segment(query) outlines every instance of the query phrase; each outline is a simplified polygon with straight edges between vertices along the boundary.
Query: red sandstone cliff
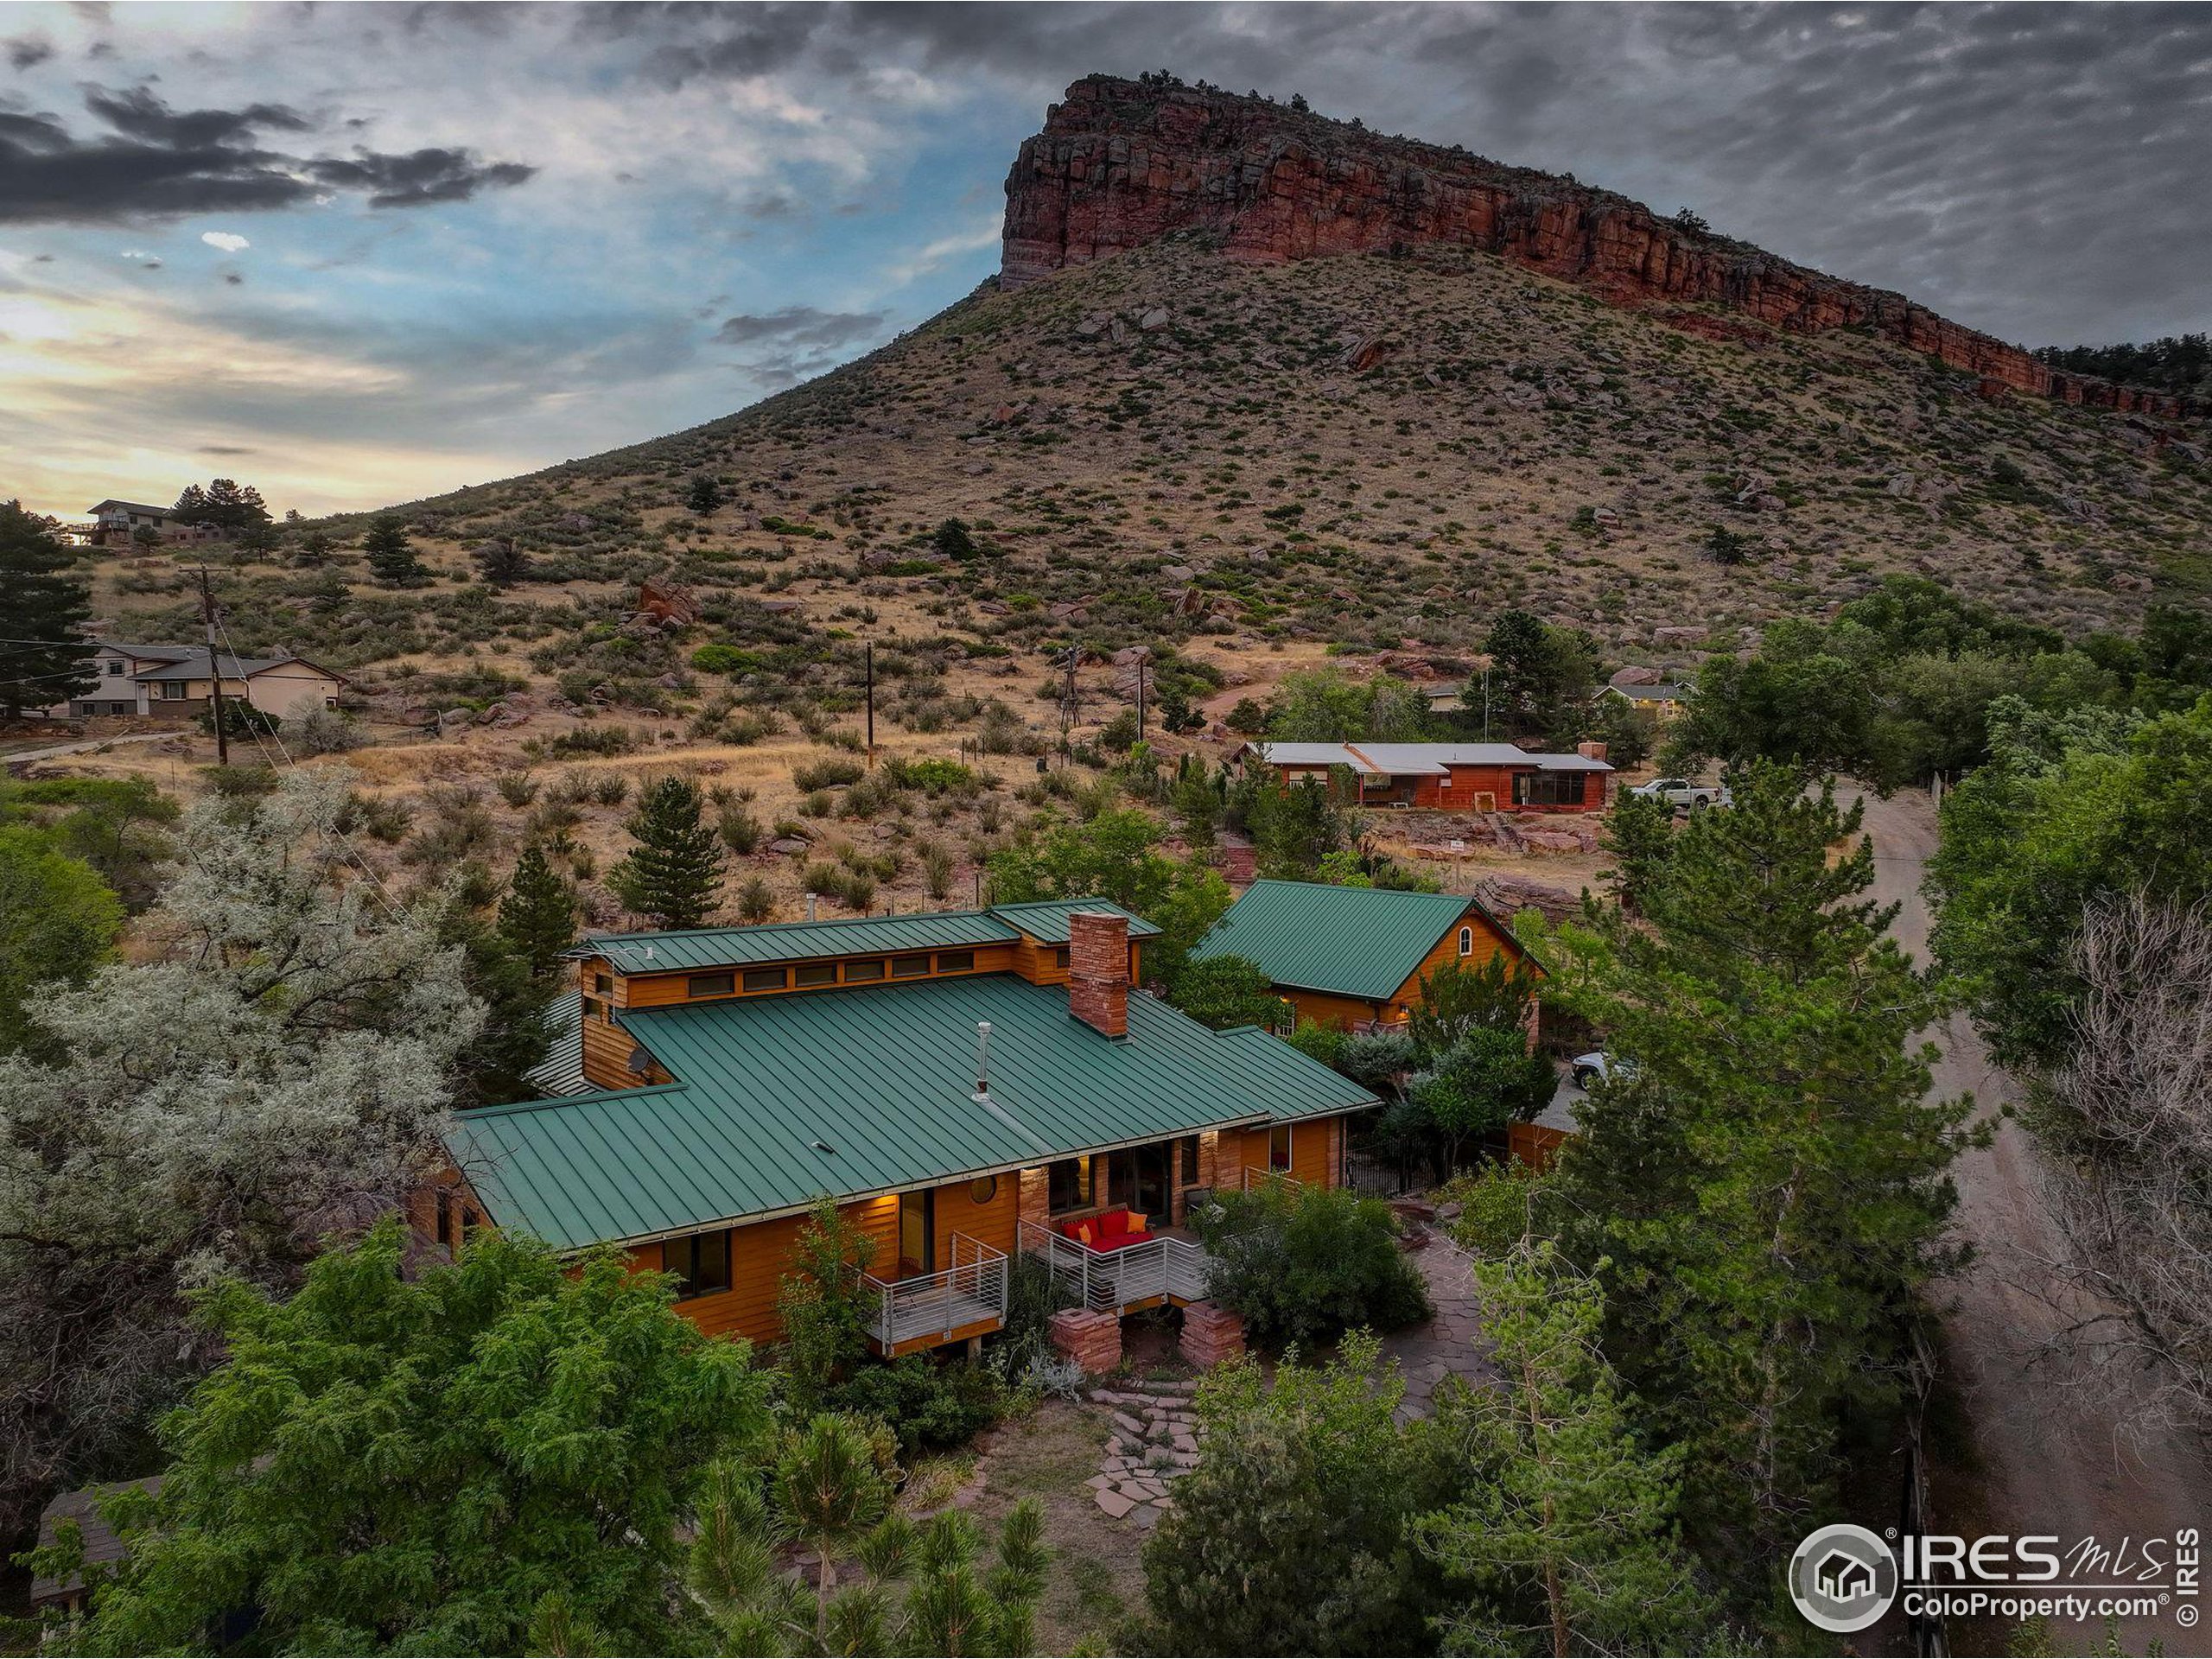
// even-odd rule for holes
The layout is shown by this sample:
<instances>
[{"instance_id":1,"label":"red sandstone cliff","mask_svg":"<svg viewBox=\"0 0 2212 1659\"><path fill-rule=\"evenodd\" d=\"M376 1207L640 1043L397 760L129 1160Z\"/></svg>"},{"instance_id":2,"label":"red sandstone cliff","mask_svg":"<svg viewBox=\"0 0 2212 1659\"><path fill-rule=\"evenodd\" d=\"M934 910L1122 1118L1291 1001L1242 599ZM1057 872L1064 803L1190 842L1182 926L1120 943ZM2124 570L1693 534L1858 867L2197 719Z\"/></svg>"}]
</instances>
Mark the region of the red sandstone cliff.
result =
<instances>
[{"instance_id":1,"label":"red sandstone cliff","mask_svg":"<svg viewBox=\"0 0 2212 1659\"><path fill-rule=\"evenodd\" d=\"M1007 288L1188 228L1216 232L1230 256L1269 262L1437 243L1475 247L1597 289L1618 303L1702 302L1719 305L1779 328L1804 333L1864 325L1912 349L2026 393L2175 419L2212 414L2202 402L2050 370L2018 347L1950 321L1897 294L1830 276L1724 238L1684 228L1628 199L1567 179L1497 164L1462 150L1391 137L1250 97L1095 76L1076 82L1048 114L1043 132L1024 142L1008 178L1001 283Z\"/></svg>"}]
</instances>

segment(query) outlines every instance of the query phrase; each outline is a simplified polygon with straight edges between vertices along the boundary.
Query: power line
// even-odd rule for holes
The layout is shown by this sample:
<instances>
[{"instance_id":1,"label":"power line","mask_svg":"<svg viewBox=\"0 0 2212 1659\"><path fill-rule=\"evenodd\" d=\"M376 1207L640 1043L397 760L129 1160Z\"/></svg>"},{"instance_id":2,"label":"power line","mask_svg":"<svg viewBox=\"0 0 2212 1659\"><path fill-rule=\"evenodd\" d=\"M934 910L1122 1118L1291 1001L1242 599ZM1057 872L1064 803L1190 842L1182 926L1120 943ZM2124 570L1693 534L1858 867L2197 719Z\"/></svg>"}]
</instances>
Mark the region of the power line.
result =
<instances>
[{"instance_id":1,"label":"power line","mask_svg":"<svg viewBox=\"0 0 2212 1659\"><path fill-rule=\"evenodd\" d=\"M348 835L334 825L323 832L334 837L346 860L367 880L375 895L395 920L411 923L415 918L392 898L380 876L364 858ZM276 763L270 757L257 721L250 719L245 722L247 730L265 762L274 771ZM296 772L300 769L296 760L291 756L278 730L272 729L267 735L274 742L287 767ZM214 628L218 629L235 663L239 660L234 644L219 612L211 609ZM211 675L219 669L211 649Z\"/></svg>"}]
</instances>

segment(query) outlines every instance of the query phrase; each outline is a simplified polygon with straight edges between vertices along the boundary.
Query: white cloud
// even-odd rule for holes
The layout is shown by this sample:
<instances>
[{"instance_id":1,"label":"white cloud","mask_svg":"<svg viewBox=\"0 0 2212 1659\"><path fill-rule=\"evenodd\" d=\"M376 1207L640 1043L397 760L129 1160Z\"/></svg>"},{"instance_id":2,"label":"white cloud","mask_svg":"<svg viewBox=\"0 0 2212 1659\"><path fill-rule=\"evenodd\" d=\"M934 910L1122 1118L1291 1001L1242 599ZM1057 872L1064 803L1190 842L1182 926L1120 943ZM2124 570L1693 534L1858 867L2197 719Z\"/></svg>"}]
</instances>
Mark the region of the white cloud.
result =
<instances>
[{"instance_id":1,"label":"white cloud","mask_svg":"<svg viewBox=\"0 0 2212 1659\"><path fill-rule=\"evenodd\" d=\"M206 245L228 253L237 253L251 246L248 238L237 233L223 232L207 232L201 234L200 240Z\"/></svg>"}]
</instances>

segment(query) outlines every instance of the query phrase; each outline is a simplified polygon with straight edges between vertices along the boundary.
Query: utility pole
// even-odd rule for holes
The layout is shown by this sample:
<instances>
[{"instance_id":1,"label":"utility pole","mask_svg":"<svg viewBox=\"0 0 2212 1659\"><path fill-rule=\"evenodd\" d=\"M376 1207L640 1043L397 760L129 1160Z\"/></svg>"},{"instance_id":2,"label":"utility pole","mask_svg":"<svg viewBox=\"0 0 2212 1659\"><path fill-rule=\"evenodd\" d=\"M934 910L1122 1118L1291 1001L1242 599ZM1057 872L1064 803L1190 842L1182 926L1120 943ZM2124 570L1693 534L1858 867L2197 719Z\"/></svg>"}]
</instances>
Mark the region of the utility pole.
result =
<instances>
[{"instance_id":1,"label":"utility pole","mask_svg":"<svg viewBox=\"0 0 2212 1659\"><path fill-rule=\"evenodd\" d=\"M1491 669L1485 666L1482 675L1484 706L1484 735L1486 741L1491 739Z\"/></svg>"},{"instance_id":2,"label":"utility pole","mask_svg":"<svg viewBox=\"0 0 2212 1659\"><path fill-rule=\"evenodd\" d=\"M227 741L221 694L216 612L212 595L209 570L203 563L198 570L210 672L211 715L216 739L219 765L228 766Z\"/></svg>"},{"instance_id":3,"label":"utility pole","mask_svg":"<svg viewBox=\"0 0 2212 1659\"><path fill-rule=\"evenodd\" d=\"M1148 669L1148 660L1141 658L1136 663L1136 702L1139 727L1138 741L1144 741L1146 734L1146 680Z\"/></svg>"},{"instance_id":4,"label":"utility pole","mask_svg":"<svg viewBox=\"0 0 2212 1659\"><path fill-rule=\"evenodd\" d=\"M874 765L875 741L874 698L874 679L873 643L871 639L866 642L865 652L866 671L866 740L868 765L872 768Z\"/></svg>"},{"instance_id":5,"label":"utility pole","mask_svg":"<svg viewBox=\"0 0 2212 1659\"><path fill-rule=\"evenodd\" d=\"M1072 728L1078 717L1079 709L1076 676L1081 652L1079 645L1071 644L1066 653L1064 664L1065 673L1065 686L1060 709L1063 753L1068 749Z\"/></svg>"}]
</instances>

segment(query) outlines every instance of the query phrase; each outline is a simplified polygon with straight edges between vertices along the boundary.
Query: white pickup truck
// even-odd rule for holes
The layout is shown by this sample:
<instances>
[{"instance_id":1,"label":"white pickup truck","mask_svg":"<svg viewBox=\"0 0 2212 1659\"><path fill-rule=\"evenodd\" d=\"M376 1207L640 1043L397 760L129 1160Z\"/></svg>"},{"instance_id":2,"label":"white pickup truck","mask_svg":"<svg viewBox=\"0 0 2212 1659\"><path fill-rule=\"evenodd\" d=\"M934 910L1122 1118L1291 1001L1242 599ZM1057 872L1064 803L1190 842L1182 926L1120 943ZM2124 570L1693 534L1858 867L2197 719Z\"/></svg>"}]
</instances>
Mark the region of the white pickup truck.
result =
<instances>
[{"instance_id":1,"label":"white pickup truck","mask_svg":"<svg viewBox=\"0 0 2212 1659\"><path fill-rule=\"evenodd\" d=\"M1725 785L1703 784L1677 777L1655 779L1633 789L1630 792L1640 798L1660 798L1675 807L1697 810L1716 805L1725 807L1733 804L1732 794Z\"/></svg>"}]
</instances>

